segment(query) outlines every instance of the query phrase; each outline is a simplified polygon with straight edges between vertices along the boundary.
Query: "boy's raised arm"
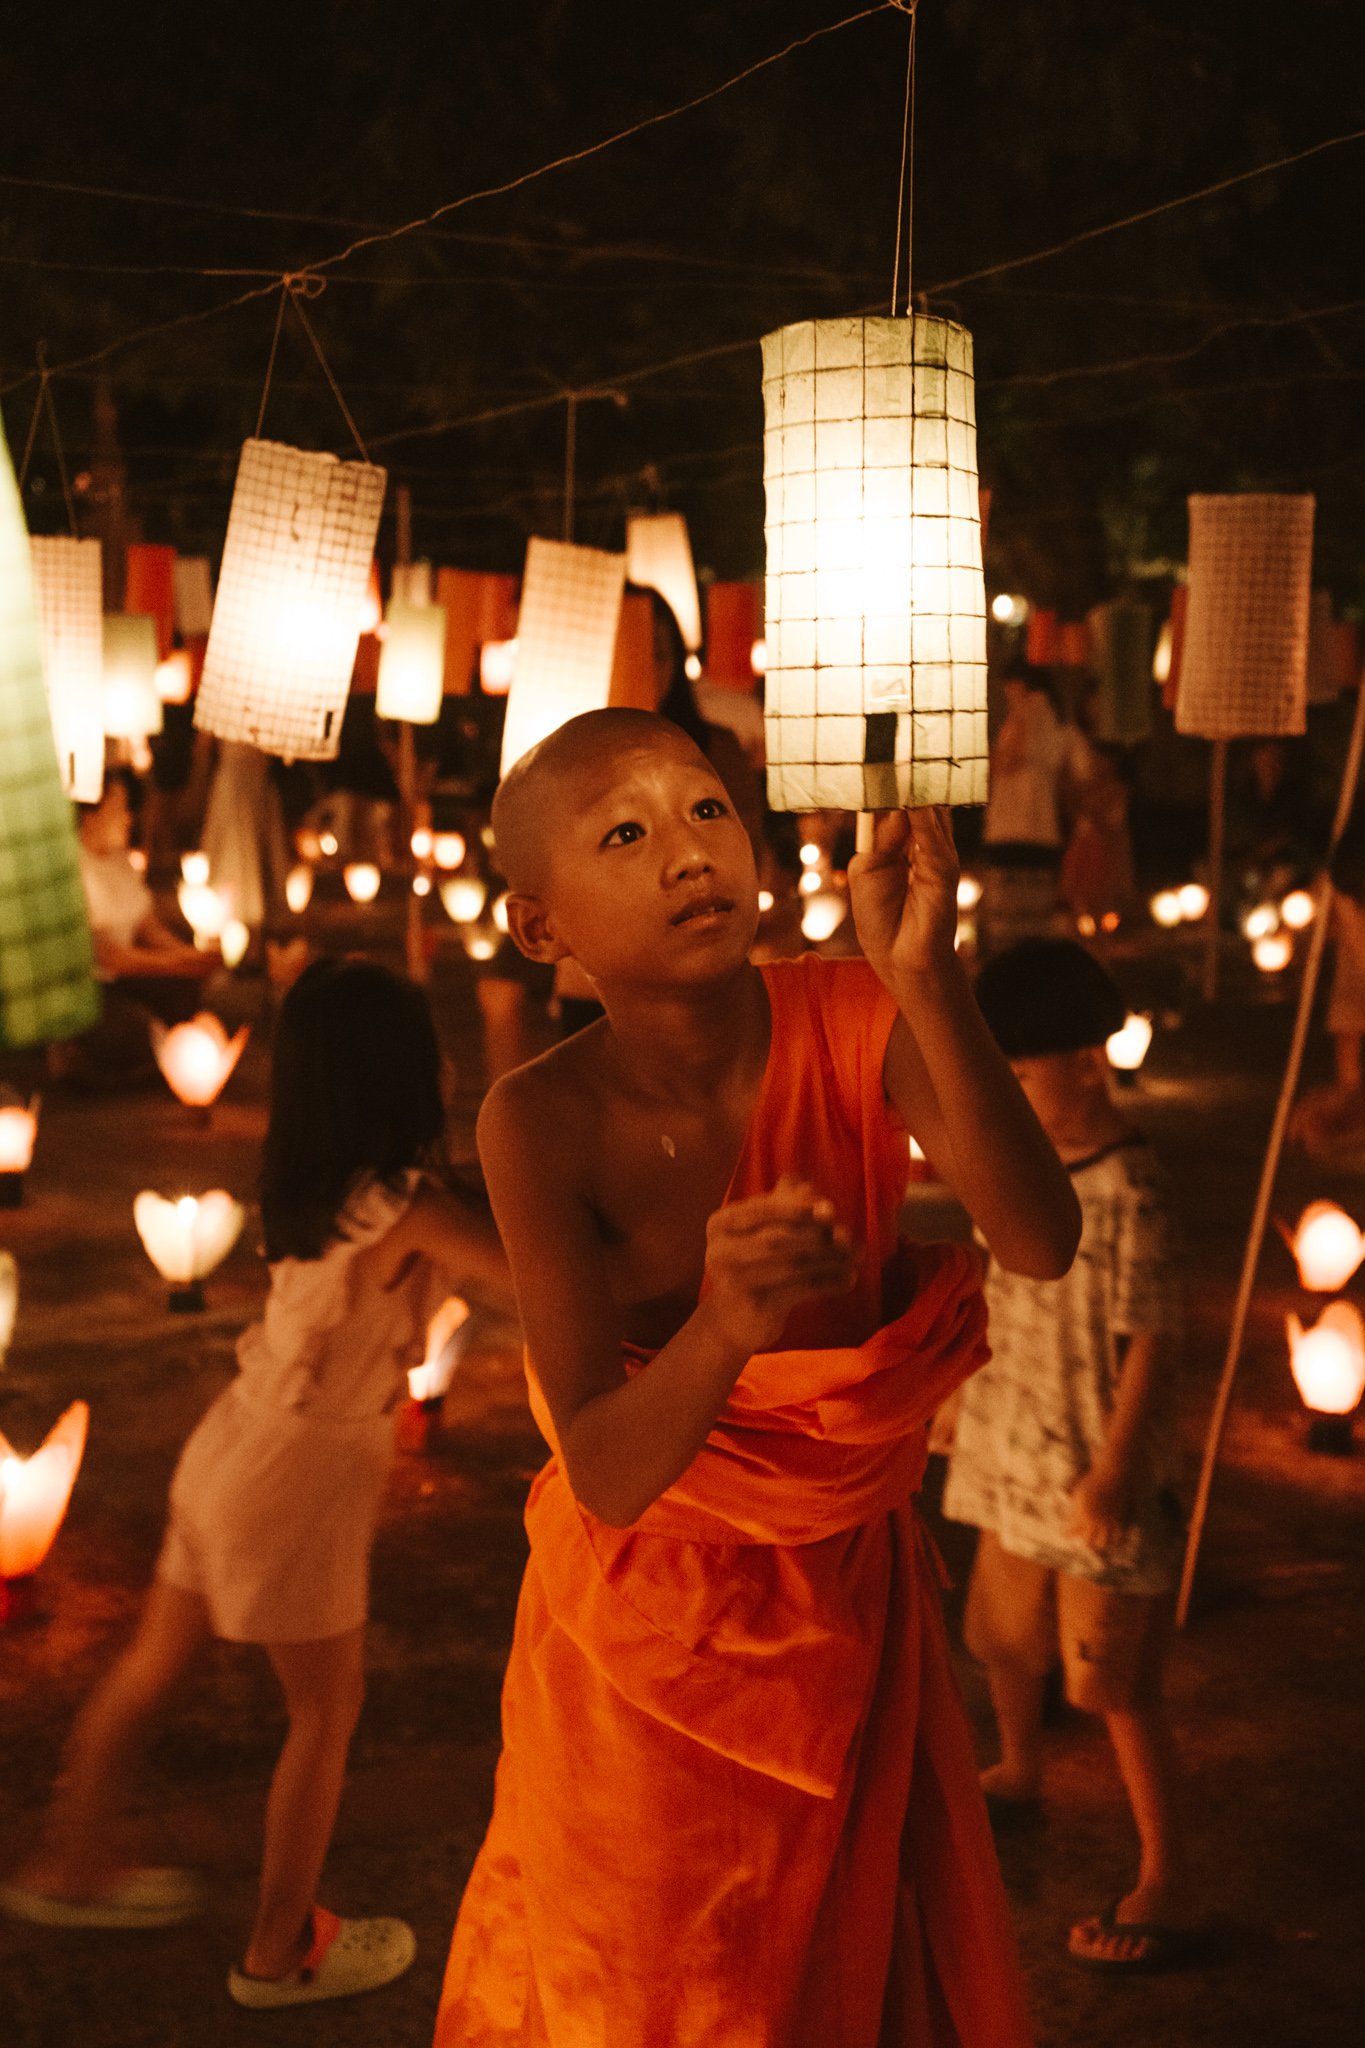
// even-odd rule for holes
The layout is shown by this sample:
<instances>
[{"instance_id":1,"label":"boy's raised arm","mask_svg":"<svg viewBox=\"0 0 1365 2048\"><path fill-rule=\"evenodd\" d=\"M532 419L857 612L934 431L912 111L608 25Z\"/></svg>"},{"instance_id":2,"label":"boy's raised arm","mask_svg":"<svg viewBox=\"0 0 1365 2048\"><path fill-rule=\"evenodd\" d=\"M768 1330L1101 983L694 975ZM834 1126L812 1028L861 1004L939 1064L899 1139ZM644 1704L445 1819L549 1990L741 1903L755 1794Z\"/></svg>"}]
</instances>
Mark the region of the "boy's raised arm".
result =
<instances>
[{"instance_id":1,"label":"boy's raised arm","mask_svg":"<svg viewBox=\"0 0 1365 2048\"><path fill-rule=\"evenodd\" d=\"M622 1323L611 1293L598 1225L580 1180L568 1104L534 1067L505 1076L488 1094L479 1118L478 1142L489 1193L510 1261L523 1334L552 1419L560 1456L575 1497L592 1515L615 1526L627 1527L684 1472L702 1445L749 1356L776 1341L796 1301L850 1285L851 1250L813 1189L785 1182L769 1195L727 1205L709 1220L706 1257L707 1290L679 1331L642 1370L628 1378L622 1359Z\"/></svg>"},{"instance_id":2,"label":"boy's raised arm","mask_svg":"<svg viewBox=\"0 0 1365 2048\"><path fill-rule=\"evenodd\" d=\"M992 1253L1006 1269L1040 1279L1059 1278L1070 1267L1080 1235L1080 1208L1067 1175L982 1018L954 949L958 868L947 809L934 807L877 816L872 850L856 856L848 869L852 907L863 952L897 1003L901 1020L894 1026L885 1062L886 1093L981 1230Z\"/></svg>"}]
</instances>

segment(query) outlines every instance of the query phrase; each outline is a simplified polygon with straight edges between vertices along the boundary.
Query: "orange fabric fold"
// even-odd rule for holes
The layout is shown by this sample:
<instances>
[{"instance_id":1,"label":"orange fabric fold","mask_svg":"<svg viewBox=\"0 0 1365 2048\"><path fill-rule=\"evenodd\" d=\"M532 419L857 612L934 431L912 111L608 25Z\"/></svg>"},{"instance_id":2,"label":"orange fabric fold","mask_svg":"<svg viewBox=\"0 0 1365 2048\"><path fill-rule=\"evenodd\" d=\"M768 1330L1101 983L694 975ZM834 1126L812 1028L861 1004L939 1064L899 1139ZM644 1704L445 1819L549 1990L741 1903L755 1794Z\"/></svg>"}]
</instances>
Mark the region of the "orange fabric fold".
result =
<instances>
[{"instance_id":1,"label":"orange fabric fold","mask_svg":"<svg viewBox=\"0 0 1365 2048\"><path fill-rule=\"evenodd\" d=\"M554 1456L533 1485L526 1516L531 1548L508 1668L494 1815L461 1905L436 2033L444 2048L1023 2048L1029 2037L1008 1922L964 1717L953 1685L931 1559L912 1504L924 1468L927 1417L986 1354L976 1258L957 1245L896 1249L895 1215L906 1174L905 1138L886 1113L880 1072L895 1010L864 963L801 962L765 970L773 1016L772 1051L728 1200L769 1188L783 1171L803 1174L826 1194L867 1255L850 1294L797 1311L778 1350L751 1359L703 1449L683 1477L627 1531L607 1527L578 1506ZM553 1449L553 1434L528 1361L533 1408ZM648 1355L628 1350L627 1370L648 1370Z\"/></svg>"}]
</instances>

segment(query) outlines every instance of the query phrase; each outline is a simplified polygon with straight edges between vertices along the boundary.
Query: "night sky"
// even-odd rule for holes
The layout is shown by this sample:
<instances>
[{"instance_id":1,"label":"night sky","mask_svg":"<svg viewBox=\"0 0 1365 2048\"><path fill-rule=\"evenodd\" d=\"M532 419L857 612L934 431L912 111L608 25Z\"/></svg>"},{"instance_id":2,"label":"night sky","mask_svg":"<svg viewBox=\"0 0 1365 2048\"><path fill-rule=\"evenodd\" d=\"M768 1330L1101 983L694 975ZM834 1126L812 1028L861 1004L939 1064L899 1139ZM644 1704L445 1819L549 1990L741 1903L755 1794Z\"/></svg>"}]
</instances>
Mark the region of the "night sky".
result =
<instances>
[{"instance_id":1,"label":"night sky","mask_svg":"<svg viewBox=\"0 0 1365 2048\"><path fill-rule=\"evenodd\" d=\"M993 489L987 580L1073 613L1184 550L1186 492L1260 488L1318 493L1317 577L1347 607L1365 601L1365 287L1358 281L1365 142L1357 140L1057 256L969 284L954 281L1365 125L1357 0L923 0L916 98L914 288L976 334L983 481ZM706 90L853 8L852 0L712 0L666 9L610 0L517 0L498 8L430 0L108 6L14 9L6 28L0 156L0 403L16 461L29 429L38 343L54 368L108 351L51 384L70 470L90 469L98 378L114 399L133 515L146 538L217 552L240 440L255 429L277 298L208 311L336 252L356 237L526 172ZM668 505L688 513L699 561L724 577L762 571L759 335L793 317L889 309L908 24L889 8L808 45L698 110L340 264L309 311L364 437L414 497L416 551L468 566L518 568L528 533L559 531L566 388L596 392L579 406L577 537L619 547L627 508ZM265 433L354 453L348 432L297 323L285 321ZM64 524L57 468L46 429L38 435L25 500L35 531Z\"/></svg>"}]
</instances>

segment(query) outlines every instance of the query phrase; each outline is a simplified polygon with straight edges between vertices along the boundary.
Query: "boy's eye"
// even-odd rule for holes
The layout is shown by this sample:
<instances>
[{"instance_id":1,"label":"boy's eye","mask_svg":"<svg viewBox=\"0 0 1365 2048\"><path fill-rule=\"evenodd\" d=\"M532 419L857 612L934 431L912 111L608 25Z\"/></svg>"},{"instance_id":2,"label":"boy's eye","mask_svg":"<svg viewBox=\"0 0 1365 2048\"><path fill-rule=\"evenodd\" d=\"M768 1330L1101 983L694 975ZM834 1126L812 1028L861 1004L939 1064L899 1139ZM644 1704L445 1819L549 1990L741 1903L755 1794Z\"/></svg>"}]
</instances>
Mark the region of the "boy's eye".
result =
<instances>
[{"instance_id":1,"label":"boy's eye","mask_svg":"<svg viewBox=\"0 0 1365 2048\"><path fill-rule=\"evenodd\" d=\"M728 806L720 799L713 796L699 801L694 807L694 812L697 817L704 820L716 819L729 815Z\"/></svg>"},{"instance_id":2,"label":"boy's eye","mask_svg":"<svg viewBox=\"0 0 1365 2048\"><path fill-rule=\"evenodd\" d=\"M643 827L635 821L623 821L605 835L601 843L604 847L614 845L628 845L634 843L643 836Z\"/></svg>"}]
</instances>

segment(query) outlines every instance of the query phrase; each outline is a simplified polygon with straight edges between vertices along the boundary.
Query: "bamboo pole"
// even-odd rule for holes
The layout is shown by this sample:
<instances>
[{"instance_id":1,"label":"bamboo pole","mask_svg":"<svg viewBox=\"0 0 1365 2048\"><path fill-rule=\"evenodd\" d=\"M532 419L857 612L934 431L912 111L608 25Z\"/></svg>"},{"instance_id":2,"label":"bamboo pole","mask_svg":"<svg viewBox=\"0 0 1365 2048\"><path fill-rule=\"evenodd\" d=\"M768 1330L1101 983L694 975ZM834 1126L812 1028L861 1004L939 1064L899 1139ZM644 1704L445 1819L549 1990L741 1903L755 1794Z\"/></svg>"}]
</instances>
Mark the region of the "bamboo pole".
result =
<instances>
[{"instance_id":1,"label":"bamboo pole","mask_svg":"<svg viewBox=\"0 0 1365 2048\"><path fill-rule=\"evenodd\" d=\"M1195 1572L1206 1520L1212 1484L1238 1366L1283 1143L1299 1079L1312 1006L1326 946L1331 877L1325 868L1316 890L1316 914L1300 989L1290 1048L1269 1137L1244 1257L1223 1367L1208 1430L1186 1548L1177 1605L1177 1626L1184 1627L1188 1615ZM1356 794L1365 739L1365 671L1361 679L1330 843L1334 851L1349 820Z\"/></svg>"},{"instance_id":2,"label":"bamboo pole","mask_svg":"<svg viewBox=\"0 0 1365 2048\"><path fill-rule=\"evenodd\" d=\"M1222 905L1224 893L1226 796L1228 741L1216 738L1212 743L1210 786L1209 874L1209 906L1206 914L1202 993L1205 1004L1212 1004L1218 995L1221 942Z\"/></svg>"}]
</instances>

